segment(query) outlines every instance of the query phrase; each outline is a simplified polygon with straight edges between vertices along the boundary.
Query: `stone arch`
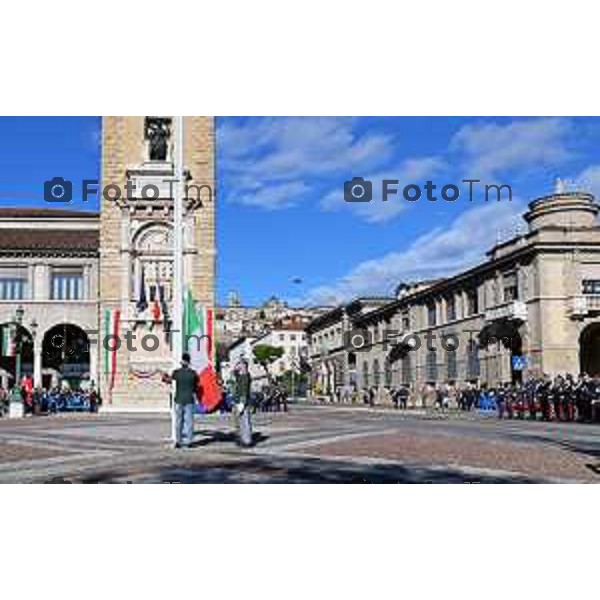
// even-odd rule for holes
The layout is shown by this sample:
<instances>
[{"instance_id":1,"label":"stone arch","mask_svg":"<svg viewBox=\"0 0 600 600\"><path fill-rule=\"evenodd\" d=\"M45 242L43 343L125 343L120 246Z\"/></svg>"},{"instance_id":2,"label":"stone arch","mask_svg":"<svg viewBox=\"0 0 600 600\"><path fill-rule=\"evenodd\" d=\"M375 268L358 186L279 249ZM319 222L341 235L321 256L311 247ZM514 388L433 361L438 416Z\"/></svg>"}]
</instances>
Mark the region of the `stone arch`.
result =
<instances>
[{"instance_id":1,"label":"stone arch","mask_svg":"<svg viewBox=\"0 0 600 600\"><path fill-rule=\"evenodd\" d=\"M142 225L135 231L132 241L134 250L138 253L171 255L173 250L173 230L171 224L164 222L150 222Z\"/></svg>"},{"instance_id":2,"label":"stone arch","mask_svg":"<svg viewBox=\"0 0 600 600\"><path fill-rule=\"evenodd\" d=\"M591 376L600 376L600 322L593 322L584 327L581 332L579 339L579 348L580 370L582 373L586 373Z\"/></svg>"},{"instance_id":3,"label":"stone arch","mask_svg":"<svg viewBox=\"0 0 600 600\"><path fill-rule=\"evenodd\" d=\"M75 323L66 322L53 325L47 328L41 339L41 349L42 355L41 374L42 386L47 388L59 385L64 381L68 382L71 387L78 387L94 378L93 373L95 369L95 353L91 350L101 343L101 339L91 339L85 328Z\"/></svg>"},{"instance_id":4,"label":"stone arch","mask_svg":"<svg viewBox=\"0 0 600 600\"><path fill-rule=\"evenodd\" d=\"M12 322L5 322L0 324L0 334L9 346L5 348L3 343L0 355L0 384L4 387L10 387L16 382L17 362L17 348L16 344L20 342L20 371L21 375L33 376L34 362L34 339L30 330L23 325L18 325Z\"/></svg>"},{"instance_id":5,"label":"stone arch","mask_svg":"<svg viewBox=\"0 0 600 600\"><path fill-rule=\"evenodd\" d=\"M142 225L135 233L132 240L133 258L131 265L131 288L135 297L139 299L142 283L146 289L146 296L151 300L161 297L168 302L172 296L172 289L171 284L173 276L173 233L172 226L167 223L152 222Z\"/></svg>"}]
</instances>

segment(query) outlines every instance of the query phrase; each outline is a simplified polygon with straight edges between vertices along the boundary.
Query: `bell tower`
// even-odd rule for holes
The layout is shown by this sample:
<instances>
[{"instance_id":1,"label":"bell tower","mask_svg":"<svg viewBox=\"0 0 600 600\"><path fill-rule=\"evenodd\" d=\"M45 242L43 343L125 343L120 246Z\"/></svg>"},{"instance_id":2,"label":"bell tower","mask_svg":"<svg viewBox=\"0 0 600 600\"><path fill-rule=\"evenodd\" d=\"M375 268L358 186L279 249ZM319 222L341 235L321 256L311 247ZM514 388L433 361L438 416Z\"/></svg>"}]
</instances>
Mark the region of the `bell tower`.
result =
<instances>
[{"instance_id":1,"label":"bell tower","mask_svg":"<svg viewBox=\"0 0 600 600\"><path fill-rule=\"evenodd\" d=\"M169 317L173 314L172 292L173 260L174 132L175 118L166 116L114 117L103 118L99 288L100 300L99 364L100 386L105 408L149 410L168 408L169 390L161 381L161 374L172 367ZM208 309L214 308L215 256L215 234L214 119L210 117L184 117L184 177L187 191L184 205L183 264L184 284L198 304ZM116 342L112 337L107 351L103 343L107 335L118 336L121 346L115 351Z\"/></svg>"}]
</instances>

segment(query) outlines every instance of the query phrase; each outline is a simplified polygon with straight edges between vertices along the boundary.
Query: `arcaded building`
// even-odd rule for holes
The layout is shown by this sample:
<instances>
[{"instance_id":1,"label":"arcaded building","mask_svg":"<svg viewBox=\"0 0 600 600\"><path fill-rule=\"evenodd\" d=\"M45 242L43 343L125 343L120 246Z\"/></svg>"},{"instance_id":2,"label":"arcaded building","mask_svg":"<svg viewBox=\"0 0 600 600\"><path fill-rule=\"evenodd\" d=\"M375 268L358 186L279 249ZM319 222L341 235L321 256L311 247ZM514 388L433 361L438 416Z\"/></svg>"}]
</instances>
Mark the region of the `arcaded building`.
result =
<instances>
[{"instance_id":1,"label":"arcaded building","mask_svg":"<svg viewBox=\"0 0 600 600\"><path fill-rule=\"evenodd\" d=\"M563 192L532 201L524 216L527 232L490 249L485 261L471 269L443 280L411 286L400 286L398 297L374 310L351 313L352 303L311 324L310 339L313 356L319 365L329 363L327 392L354 385L360 388L408 385L417 397L425 388L445 383L460 387L468 382L494 384L523 380L543 374L586 373L600 376L600 229L596 219L599 208L592 195L576 192ZM324 332L337 331L335 344L323 351L321 340ZM358 331L364 341L359 349L343 341Z\"/></svg>"},{"instance_id":2,"label":"arcaded building","mask_svg":"<svg viewBox=\"0 0 600 600\"><path fill-rule=\"evenodd\" d=\"M98 346L87 342L98 329L98 279L99 235L97 214L67 210L2 208L0 212L0 326L4 339L13 338L19 320L19 337L21 341L21 372L32 376L36 385L48 387L58 384L61 379L99 381ZM0 382L5 388L14 380L16 365L15 348L11 350L4 345L0 362Z\"/></svg>"},{"instance_id":3,"label":"arcaded building","mask_svg":"<svg viewBox=\"0 0 600 600\"><path fill-rule=\"evenodd\" d=\"M161 382L162 374L172 368L170 323L173 307L173 192L175 119L171 117L138 117L103 117L102 125L101 205L99 214L57 209L0 209L0 329L3 340L16 338L14 331L20 331L20 373L32 375L36 385L48 387L66 381L74 385L94 383L101 391L104 407L120 410L150 410L167 408L170 389ZM216 257L215 236L214 124L212 117L184 117L184 177L189 189L183 216L183 279L199 306L214 310L215 261ZM15 351L3 345L0 378L5 386L13 382L17 369ZM106 352L104 337L115 334L122 340L118 352ZM127 336L135 336L130 345L125 342Z\"/></svg>"}]
</instances>

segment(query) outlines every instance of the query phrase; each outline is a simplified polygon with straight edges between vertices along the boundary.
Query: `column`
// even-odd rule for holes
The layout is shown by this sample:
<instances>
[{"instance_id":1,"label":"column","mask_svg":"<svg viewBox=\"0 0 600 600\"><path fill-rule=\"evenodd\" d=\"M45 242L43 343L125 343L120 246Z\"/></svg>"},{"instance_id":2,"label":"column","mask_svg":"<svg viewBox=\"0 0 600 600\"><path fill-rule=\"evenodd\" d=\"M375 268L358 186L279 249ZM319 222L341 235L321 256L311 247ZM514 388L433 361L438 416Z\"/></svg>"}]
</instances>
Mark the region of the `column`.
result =
<instances>
[{"instance_id":1,"label":"column","mask_svg":"<svg viewBox=\"0 0 600 600\"><path fill-rule=\"evenodd\" d=\"M90 366L89 364L90 381L94 382L96 389L100 388L99 387L98 372L98 359L99 355L98 348L98 343L89 343L89 356Z\"/></svg>"},{"instance_id":2,"label":"column","mask_svg":"<svg viewBox=\"0 0 600 600\"><path fill-rule=\"evenodd\" d=\"M33 264L29 264L27 268L27 283L26 298L29 300L35 299L35 280L36 266Z\"/></svg>"},{"instance_id":3,"label":"column","mask_svg":"<svg viewBox=\"0 0 600 600\"><path fill-rule=\"evenodd\" d=\"M83 275L82 279L83 287L80 298L83 300L87 300L90 299L90 264L85 264L83 268Z\"/></svg>"},{"instance_id":4,"label":"column","mask_svg":"<svg viewBox=\"0 0 600 600\"><path fill-rule=\"evenodd\" d=\"M42 387L42 340L40 337L36 337L34 344L33 376L34 387Z\"/></svg>"}]
</instances>

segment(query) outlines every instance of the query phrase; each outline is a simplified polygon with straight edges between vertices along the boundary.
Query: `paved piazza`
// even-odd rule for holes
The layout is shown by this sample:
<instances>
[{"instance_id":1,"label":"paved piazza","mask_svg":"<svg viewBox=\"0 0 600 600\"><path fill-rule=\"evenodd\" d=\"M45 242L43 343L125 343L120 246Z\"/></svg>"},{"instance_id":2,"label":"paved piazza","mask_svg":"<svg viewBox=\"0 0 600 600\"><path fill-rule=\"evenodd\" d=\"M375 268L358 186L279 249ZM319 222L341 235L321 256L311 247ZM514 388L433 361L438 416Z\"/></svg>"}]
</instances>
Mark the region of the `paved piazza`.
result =
<instances>
[{"instance_id":1,"label":"paved piazza","mask_svg":"<svg viewBox=\"0 0 600 600\"><path fill-rule=\"evenodd\" d=\"M191 483L280 483L469 483L600 482L600 428L593 425L508 421L473 414L410 412L337 406L293 406L289 413L257 414L254 419L257 444L250 450L241 450L235 446L230 415L197 416L195 445L192 449L176 451L168 447L169 421L166 415L66 415L13 421L0 419L0 482L138 483L172 482Z\"/></svg>"}]
</instances>

